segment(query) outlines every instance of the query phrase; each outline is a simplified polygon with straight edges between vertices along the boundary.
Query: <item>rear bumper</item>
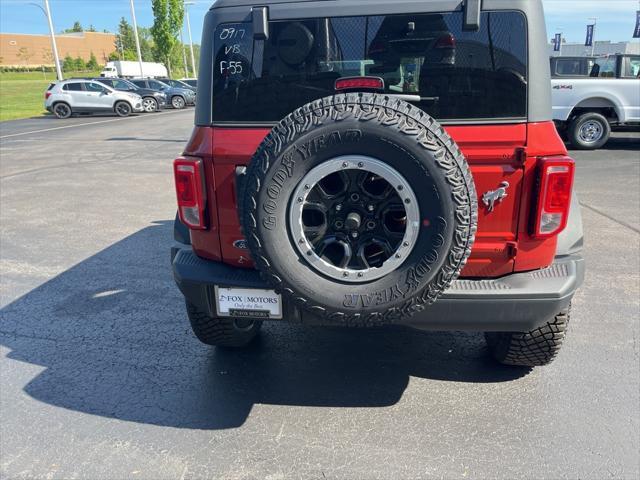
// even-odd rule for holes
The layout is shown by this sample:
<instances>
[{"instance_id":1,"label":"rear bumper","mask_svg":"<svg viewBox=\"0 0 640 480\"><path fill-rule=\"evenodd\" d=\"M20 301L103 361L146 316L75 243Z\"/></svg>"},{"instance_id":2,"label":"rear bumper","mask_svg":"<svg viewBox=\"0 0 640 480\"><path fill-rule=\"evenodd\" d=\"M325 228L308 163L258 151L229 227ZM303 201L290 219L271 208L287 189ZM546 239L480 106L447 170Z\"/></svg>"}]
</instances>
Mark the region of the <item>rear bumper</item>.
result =
<instances>
[{"instance_id":1,"label":"rear bumper","mask_svg":"<svg viewBox=\"0 0 640 480\"><path fill-rule=\"evenodd\" d=\"M568 307L576 291L584 281L584 262L580 254L556 258L555 262L548 268L531 272L512 274L499 279L479 280L457 280L433 305L409 318L404 324L419 328L435 330L516 331L529 331L544 324L562 310ZM256 288L262 289L269 288L257 271L232 267L225 264L202 259L194 254L189 246L172 248L172 264L175 281L187 300L212 316L216 315L213 289L215 285L229 287ZM285 301L283 306L284 318L290 321L317 324L323 322Z\"/></svg>"}]
</instances>

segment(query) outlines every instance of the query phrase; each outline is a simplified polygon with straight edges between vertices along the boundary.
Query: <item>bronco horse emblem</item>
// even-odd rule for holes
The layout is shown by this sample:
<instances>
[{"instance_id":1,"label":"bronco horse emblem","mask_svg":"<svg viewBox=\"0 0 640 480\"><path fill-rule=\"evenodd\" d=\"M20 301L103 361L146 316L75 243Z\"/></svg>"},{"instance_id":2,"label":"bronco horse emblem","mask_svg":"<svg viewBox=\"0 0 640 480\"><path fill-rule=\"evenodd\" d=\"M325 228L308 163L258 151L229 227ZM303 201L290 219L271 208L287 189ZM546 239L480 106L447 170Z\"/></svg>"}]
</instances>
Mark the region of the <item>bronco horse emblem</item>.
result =
<instances>
[{"instance_id":1,"label":"bronco horse emblem","mask_svg":"<svg viewBox=\"0 0 640 480\"><path fill-rule=\"evenodd\" d=\"M482 197L483 204L488 208L488 212L493 212L496 202L500 202L503 199L508 196L506 189L511 185L507 181L503 181L498 189L484 193Z\"/></svg>"}]
</instances>

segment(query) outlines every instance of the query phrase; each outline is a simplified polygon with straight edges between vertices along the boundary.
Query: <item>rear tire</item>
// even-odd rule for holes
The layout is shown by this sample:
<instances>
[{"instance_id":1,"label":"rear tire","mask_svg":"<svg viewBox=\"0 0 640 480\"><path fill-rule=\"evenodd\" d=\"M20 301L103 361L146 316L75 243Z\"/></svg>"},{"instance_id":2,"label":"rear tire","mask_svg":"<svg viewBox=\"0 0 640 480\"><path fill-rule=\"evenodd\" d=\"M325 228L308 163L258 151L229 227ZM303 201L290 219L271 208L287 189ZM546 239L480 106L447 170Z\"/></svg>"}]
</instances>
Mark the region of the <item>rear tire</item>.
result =
<instances>
[{"instance_id":1,"label":"rear tire","mask_svg":"<svg viewBox=\"0 0 640 480\"><path fill-rule=\"evenodd\" d=\"M132 111L131 105L127 102L121 101L122 102L117 102L114 107L115 113L120 117L126 117L130 115Z\"/></svg>"},{"instance_id":2,"label":"rear tire","mask_svg":"<svg viewBox=\"0 0 640 480\"><path fill-rule=\"evenodd\" d=\"M260 330L262 323L261 321L229 318L211 317L194 305L187 301L186 303L188 316L194 333L199 340L205 344L222 347L235 348L239 348L248 345L256 336Z\"/></svg>"},{"instance_id":3,"label":"rear tire","mask_svg":"<svg viewBox=\"0 0 640 480\"><path fill-rule=\"evenodd\" d=\"M53 112L56 117L60 119L66 119L72 116L72 110L70 106L63 102L58 102L53 107Z\"/></svg>"},{"instance_id":4,"label":"rear tire","mask_svg":"<svg viewBox=\"0 0 640 480\"><path fill-rule=\"evenodd\" d=\"M557 355L565 338L570 316L570 309L566 309L557 314L553 320L534 330L527 332L489 332L485 333L486 340L493 357L499 362L506 365L529 367L549 365Z\"/></svg>"},{"instance_id":5,"label":"rear tire","mask_svg":"<svg viewBox=\"0 0 640 480\"><path fill-rule=\"evenodd\" d=\"M577 117L570 123L567 134L571 145L577 149L584 150L592 150L599 149L607 143L611 134L611 127L607 119L601 114L594 112L588 112Z\"/></svg>"}]
</instances>

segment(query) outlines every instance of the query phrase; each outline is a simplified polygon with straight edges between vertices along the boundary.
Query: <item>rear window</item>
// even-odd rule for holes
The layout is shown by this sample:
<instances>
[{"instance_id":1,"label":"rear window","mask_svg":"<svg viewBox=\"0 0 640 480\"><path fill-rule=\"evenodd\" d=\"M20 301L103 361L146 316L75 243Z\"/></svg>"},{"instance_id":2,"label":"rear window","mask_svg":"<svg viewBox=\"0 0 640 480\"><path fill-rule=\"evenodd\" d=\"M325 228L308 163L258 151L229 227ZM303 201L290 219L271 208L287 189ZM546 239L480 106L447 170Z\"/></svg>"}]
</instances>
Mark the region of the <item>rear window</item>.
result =
<instances>
[{"instance_id":1,"label":"rear window","mask_svg":"<svg viewBox=\"0 0 640 480\"><path fill-rule=\"evenodd\" d=\"M64 90L73 91L81 91L83 90L82 83L68 83L67 85L66 83L63 87Z\"/></svg>"},{"instance_id":2,"label":"rear window","mask_svg":"<svg viewBox=\"0 0 640 480\"><path fill-rule=\"evenodd\" d=\"M387 94L407 95L413 103L440 120L501 119L525 119L527 111L527 31L525 16L518 12L482 12L480 32L462 32L462 12L453 13L322 18L270 22L269 40L253 40L252 23L221 24L216 28L214 50L213 119L219 122L276 122L306 103L335 93L335 81L341 77L374 76L383 78Z\"/></svg>"},{"instance_id":3,"label":"rear window","mask_svg":"<svg viewBox=\"0 0 640 480\"><path fill-rule=\"evenodd\" d=\"M552 61L552 65L555 65L555 71L551 72L556 76L588 76L592 69L594 61L586 58L580 59L567 58L567 59L558 58Z\"/></svg>"}]
</instances>

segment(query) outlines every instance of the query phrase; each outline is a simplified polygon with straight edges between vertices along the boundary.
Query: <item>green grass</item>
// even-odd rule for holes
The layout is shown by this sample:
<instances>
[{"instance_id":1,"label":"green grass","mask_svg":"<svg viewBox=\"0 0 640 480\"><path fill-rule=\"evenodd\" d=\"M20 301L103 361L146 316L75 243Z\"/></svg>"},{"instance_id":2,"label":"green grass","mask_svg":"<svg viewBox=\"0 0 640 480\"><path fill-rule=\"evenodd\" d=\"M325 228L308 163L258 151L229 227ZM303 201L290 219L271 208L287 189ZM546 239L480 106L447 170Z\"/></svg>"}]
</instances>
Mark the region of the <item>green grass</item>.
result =
<instances>
[{"instance_id":1,"label":"green grass","mask_svg":"<svg viewBox=\"0 0 640 480\"><path fill-rule=\"evenodd\" d=\"M0 77L0 121L32 117L42 115L47 113L44 108L44 93L50 83L56 80L55 73L47 72L1 72ZM65 78L70 78L74 76L99 76L98 72L70 72L65 74Z\"/></svg>"}]
</instances>

